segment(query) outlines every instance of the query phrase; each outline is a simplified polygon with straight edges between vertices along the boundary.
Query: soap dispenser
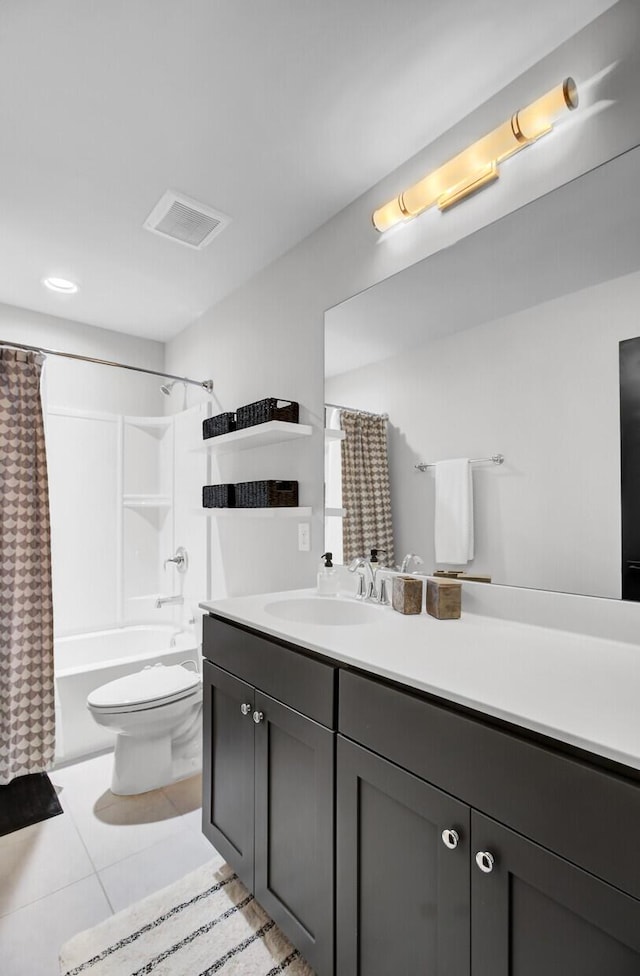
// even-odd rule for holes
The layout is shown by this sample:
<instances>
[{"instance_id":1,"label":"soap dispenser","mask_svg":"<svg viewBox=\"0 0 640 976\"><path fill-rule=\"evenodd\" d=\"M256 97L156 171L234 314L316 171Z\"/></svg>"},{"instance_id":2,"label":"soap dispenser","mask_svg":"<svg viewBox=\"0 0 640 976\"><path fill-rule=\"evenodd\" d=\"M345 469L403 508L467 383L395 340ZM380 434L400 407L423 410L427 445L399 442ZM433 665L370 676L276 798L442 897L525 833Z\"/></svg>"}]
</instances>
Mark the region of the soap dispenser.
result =
<instances>
[{"instance_id":1,"label":"soap dispenser","mask_svg":"<svg viewBox=\"0 0 640 976\"><path fill-rule=\"evenodd\" d=\"M332 561L332 552L327 552L321 556L325 563L317 574L317 591L320 596L337 596L338 592L338 575Z\"/></svg>"}]
</instances>

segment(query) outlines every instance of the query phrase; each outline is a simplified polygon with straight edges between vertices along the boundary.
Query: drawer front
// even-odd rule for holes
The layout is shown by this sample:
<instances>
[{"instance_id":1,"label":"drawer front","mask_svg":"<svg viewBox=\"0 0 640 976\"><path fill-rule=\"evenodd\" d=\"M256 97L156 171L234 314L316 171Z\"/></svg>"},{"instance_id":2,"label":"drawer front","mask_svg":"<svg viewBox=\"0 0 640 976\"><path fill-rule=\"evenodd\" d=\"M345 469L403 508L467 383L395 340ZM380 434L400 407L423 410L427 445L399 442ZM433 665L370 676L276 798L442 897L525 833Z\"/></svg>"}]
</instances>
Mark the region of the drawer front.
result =
<instances>
[{"instance_id":1,"label":"drawer front","mask_svg":"<svg viewBox=\"0 0 640 976\"><path fill-rule=\"evenodd\" d=\"M640 897L640 845L636 842L640 811L640 785L575 759L421 698L350 671L340 671L339 731L488 815L636 897Z\"/></svg>"},{"instance_id":2,"label":"drawer front","mask_svg":"<svg viewBox=\"0 0 640 976\"><path fill-rule=\"evenodd\" d=\"M203 654L208 660L299 712L330 728L335 728L337 669L278 642L239 626L208 615L203 621Z\"/></svg>"}]
</instances>

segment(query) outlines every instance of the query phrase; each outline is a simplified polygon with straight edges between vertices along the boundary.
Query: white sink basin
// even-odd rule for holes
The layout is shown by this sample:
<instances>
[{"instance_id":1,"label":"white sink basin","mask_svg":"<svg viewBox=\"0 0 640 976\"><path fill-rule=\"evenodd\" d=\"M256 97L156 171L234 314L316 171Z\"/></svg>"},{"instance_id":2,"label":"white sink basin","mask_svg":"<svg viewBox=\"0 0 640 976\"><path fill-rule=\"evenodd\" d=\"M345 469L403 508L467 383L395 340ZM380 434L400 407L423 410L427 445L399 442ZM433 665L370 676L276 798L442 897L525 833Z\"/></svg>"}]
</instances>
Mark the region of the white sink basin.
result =
<instances>
[{"instance_id":1,"label":"white sink basin","mask_svg":"<svg viewBox=\"0 0 640 976\"><path fill-rule=\"evenodd\" d=\"M347 600L323 597L279 600L266 604L264 608L265 612L279 619L294 622L326 626L359 625L376 622L376 608L370 605L365 605Z\"/></svg>"}]
</instances>

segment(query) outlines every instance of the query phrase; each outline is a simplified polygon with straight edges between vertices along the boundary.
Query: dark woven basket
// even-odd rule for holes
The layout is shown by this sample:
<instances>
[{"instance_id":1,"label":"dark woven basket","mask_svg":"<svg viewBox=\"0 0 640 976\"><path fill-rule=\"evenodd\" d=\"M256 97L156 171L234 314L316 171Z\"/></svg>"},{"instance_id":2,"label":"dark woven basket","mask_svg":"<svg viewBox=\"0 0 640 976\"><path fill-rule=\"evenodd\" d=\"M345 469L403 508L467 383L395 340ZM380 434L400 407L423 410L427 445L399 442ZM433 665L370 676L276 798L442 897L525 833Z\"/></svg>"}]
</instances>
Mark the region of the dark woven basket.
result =
<instances>
[{"instance_id":1,"label":"dark woven basket","mask_svg":"<svg viewBox=\"0 0 640 976\"><path fill-rule=\"evenodd\" d=\"M227 412L204 420L202 424L203 430L203 439L207 439L236 430L236 421L235 414L231 412Z\"/></svg>"},{"instance_id":2,"label":"dark woven basket","mask_svg":"<svg viewBox=\"0 0 640 976\"><path fill-rule=\"evenodd\" d=\"M243 508L288 507L294 507L298 505L298 481L285 481L265 480L235 484L235 491L236 507Z\"/></svg>"},{"instance_id":3,"label":"dark woven basket","mask_svg":"<svg viewBox=\"0 0 640 976\"><path fill-rule=\"evenodd\" d=\"M204 508L231 508L235 507L235 486L232 484L220 484L203 486L202 493L202 504Z\"/></svg>"},{"instance_id":4,"label":"dark woven basket","mask_svg":"<svg viewBox=\"0 0 640 976\"><path fill-rule=\"evenodd\" d=\"M275 420L297 423L299 419L299 406L297 402L272 398L267 398L238 408L236 412L236 426L240 429Z\"/></svg>"}]
</instances>

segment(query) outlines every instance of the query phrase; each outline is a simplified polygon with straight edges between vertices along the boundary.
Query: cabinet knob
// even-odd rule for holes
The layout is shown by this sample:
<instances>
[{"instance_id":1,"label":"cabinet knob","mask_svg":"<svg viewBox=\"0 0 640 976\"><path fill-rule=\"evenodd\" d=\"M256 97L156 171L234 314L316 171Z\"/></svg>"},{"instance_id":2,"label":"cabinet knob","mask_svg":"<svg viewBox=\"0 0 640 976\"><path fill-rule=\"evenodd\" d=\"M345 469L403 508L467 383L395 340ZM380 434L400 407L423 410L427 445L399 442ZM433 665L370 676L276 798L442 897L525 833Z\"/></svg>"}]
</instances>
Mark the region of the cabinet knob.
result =
<instances>
[{"instance_id":1,"label":"cabinet knob","mask_svg":"<svg viewBox=\"0 0 640 976\"><path fill-rule=\"evenodd\" d=\"M261 723L264 719L264 712L255 710L253 713L253 720L256 725Z\"/></svg>"},{"instance_id":2,"label":"cabinet knob","mask_svg":"<svg viewBox=\"0 0 640 976\"><path fill-rule=\"evenodd\" d=\"M476 854L475 858L477 866L482 872L487 874L492 872L494 865L494 856L489 852L481 851Z\"/></svg>"},{"instance_id":3,"label":"cabinet knob","mask_svg":"<svg viewBox=\"0 0 640 976\"><path fill-rule=\"evenodd\" d=\"M250 714L251 710L251 704L246 703L242 703L240 707L240 708L242 715L246 716Z\"/></svg>"},{"instance_id":4,"label":"cabinet knob","mask_svg":"<svg viewBox=\"0 0 640 976\"><path fill-rule=\"evenodd\" d=\"M448 849L453 850L457 848L460 838L458 832L454 829L444 829L442 832L441 837L444 844Z\"/></svg>"}]
</instances>

